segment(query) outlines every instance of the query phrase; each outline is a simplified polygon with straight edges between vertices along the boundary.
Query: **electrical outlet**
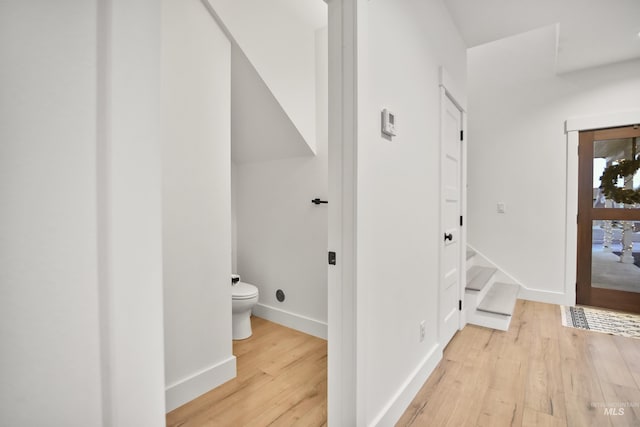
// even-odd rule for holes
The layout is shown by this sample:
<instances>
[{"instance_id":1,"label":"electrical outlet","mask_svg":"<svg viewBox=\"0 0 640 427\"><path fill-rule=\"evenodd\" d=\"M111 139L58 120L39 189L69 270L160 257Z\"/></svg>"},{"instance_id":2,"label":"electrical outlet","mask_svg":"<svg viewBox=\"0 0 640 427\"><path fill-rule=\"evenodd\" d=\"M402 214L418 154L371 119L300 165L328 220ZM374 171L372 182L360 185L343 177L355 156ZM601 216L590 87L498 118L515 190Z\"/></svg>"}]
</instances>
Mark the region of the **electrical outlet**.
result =
<instances>
[{"instance_id":1,"label":"electrical outlet","mask_svg":"<svg viewBox=\"0 0 640 427\"><path fill-rule=\"evenodd\" d=\"M426 331L426 322L424 319L420 324L420 342L423 342L425 337Z\"/></svg>"},{"instance_id":2,"label":"electrical outlet","mask_svg":"<svg viewBox=\"0 0 640 427\"><path fill-rule=\"evenodd\" d=\"M501 213L502 214L506 213L506 204L503 202L498 202L497 205L497 213Z\"/></svg>"}]
</instances>

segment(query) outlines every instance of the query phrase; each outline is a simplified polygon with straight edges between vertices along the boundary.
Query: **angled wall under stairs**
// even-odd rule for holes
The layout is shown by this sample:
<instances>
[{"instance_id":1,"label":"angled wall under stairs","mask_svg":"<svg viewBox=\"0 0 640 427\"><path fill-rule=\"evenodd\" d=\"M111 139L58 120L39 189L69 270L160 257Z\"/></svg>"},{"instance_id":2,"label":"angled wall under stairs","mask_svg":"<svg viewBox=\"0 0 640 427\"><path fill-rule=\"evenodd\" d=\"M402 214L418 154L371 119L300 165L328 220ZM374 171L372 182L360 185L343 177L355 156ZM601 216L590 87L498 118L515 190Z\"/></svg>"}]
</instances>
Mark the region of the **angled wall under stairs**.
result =
<instances>
[{"instance_id":1,"label":"angled wall under stairs","mask_svg":"<svg viewBox=\"0 0 640 427\"><path fill-rule=\"evenodd\" d=\"M231 159L237 164L268 161L298 157L313 157L314 153L305 141L280 104L239 46L232 44L231 56Z\"/></svg>"},{"instance_id":2,"label":"angled wall under stairs","mask_svg":"<svg viewBox=\"0 0 640 427\"><path fill-rule=\"evenodd\" d=\"M466 259L467 280L463 305L468 323L490 328L506 331L509 327L518 295L521 286L475 250L468 246Z\"/></svg>"},{"instance_id":3,"label":"angled wall under stairs","mask_svg":"<svg viewBox=\"0 0 640 427\"><path fill-rule=\"evenodd\" d=\"M251 0L204 0L232 43L241 50L280 106L313 155L316 151L316 31L327 26L327 4L320 0L273 1ZM258 139L261 143L265 143L265 139Z\"/></svg>"}]
</instances>

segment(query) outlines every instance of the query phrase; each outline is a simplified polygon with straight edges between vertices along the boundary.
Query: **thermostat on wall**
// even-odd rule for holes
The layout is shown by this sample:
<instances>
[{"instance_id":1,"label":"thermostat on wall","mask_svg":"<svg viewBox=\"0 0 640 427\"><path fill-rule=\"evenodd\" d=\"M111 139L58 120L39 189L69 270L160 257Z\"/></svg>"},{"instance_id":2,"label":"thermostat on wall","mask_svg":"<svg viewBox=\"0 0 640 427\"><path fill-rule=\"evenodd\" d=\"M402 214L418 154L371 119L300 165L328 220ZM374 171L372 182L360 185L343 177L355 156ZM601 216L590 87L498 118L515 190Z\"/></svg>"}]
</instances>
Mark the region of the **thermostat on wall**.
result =
<instances>
[{"instance_id":1,"label":"thermostat on wall","mask_svg":"<svg viewBox=\"0 0 640 427\"><path fill-rule=\"evenodd\" d=\"M386 109L382 109L382 133L389 136L396 136L395 127L395 114Z\"/></svg>"}]
</instances>

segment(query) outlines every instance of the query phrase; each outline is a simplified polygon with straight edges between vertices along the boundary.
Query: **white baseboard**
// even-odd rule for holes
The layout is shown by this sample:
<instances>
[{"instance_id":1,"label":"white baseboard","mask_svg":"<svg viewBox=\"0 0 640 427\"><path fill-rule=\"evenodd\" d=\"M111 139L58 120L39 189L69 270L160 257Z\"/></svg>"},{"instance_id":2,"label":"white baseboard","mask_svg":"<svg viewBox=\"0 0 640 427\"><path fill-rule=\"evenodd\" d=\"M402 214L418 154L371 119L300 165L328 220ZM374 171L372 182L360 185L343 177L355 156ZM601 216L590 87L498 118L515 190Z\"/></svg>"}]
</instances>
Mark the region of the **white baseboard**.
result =
<instances>
[{"instance_id":1,"label":"white baseboard","mask_svg":"<svg viewBox=\"0 0 640 427\"><path fill-rule=\"evenodd\" d=\"M575 305L575 294L568 293L528 288L522 283L503 269L481 252L472 246L467 245L475 251L481 265L485 265L494 267L498 269L496 276L498 282L514 283L520 286L518 297L520 299L560 305Z\"/></svg>"},{"instance_id":2,"label":"white baseboard","mask_svg":"<svg viewBox=\"0 0 640 427\"><path fill-rule=\"evenodd\" d=\"M227 359L166 387L165 391L166 411L169 412L226 382L236 377L236 357L232 356Z\"/></svg>"},{"instance_id":3,"label":"white baseboard","mask_svg":"<svg viewBox=\"0 0 640 427\"><path fill-rule=\"evenodd\" d=\"M575 305L575 299L572 303L570 300L570 296L563 293L544 290L535 289L531 289L521 285L521 287L518 298L527 300L560 305Z\"/></svg>"},{"instance_id":4,"label":"white baseboard","mask_svg":"<svg viewBox=\"0 0 640 427\"><path fill-rule=\"evenodd\" d=\"M380 412L369 425L370 427L378 426L383 427L395 425L442 358L442 349L439 344L435 344L428 353L419 365L405 381L400 388Z\"/></svg>"},{"instance_id":5,"label":"white baseboard","mask_svg":"<svg viewBox=\"0 0 640 427\"><path fill-rule=\"evenodd\" d=\"M304 316L263 304L259 303L253 308L252 313L256 316L288 327L326 340L328 335L327 328L327 323L323 322Z\"/></svg>"}]
</instances>

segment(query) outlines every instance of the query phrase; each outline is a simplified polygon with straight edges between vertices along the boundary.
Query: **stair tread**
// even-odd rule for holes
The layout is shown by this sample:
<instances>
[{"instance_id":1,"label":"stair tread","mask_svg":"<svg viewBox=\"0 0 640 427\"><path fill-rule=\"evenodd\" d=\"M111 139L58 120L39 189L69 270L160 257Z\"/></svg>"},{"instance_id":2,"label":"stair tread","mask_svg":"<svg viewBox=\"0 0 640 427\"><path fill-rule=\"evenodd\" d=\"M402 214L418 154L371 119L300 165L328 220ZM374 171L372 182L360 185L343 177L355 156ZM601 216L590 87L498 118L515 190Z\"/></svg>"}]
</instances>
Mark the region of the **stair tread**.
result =
<instances>
[{"instance_id":1,"label":"stair tread","mask_svg":"<svg viewBox=\"0 0 640 427\"><path fill-rule=\"evenodd\" d=\"M468 260L474 256L476 255L476 253L473 249L467 248L466 251L466 260Z\"/></svg>"},{"instance_id":2,"label":"stair tread","mask_svg":"<svg viewBox=\"0 0 640 427\"><path fill-rule=\"evenodd\" d=\"M481 291L489 281L493 275L497 270L496 268L488 267L476 266L472 266L467 272L467 279L466 290Z\"/></svg>"},{"instance_id":3,"label":"stair tread","mask_svg":"<svg viewBox=\"0 0 640 427\"><path fill-rule=\"evenodd\" d=\"M494 283L478 306L477 310L501 315L508 316L512 315L519 289L519 285L504 283Z\"/></svg>"}]
</instances>

